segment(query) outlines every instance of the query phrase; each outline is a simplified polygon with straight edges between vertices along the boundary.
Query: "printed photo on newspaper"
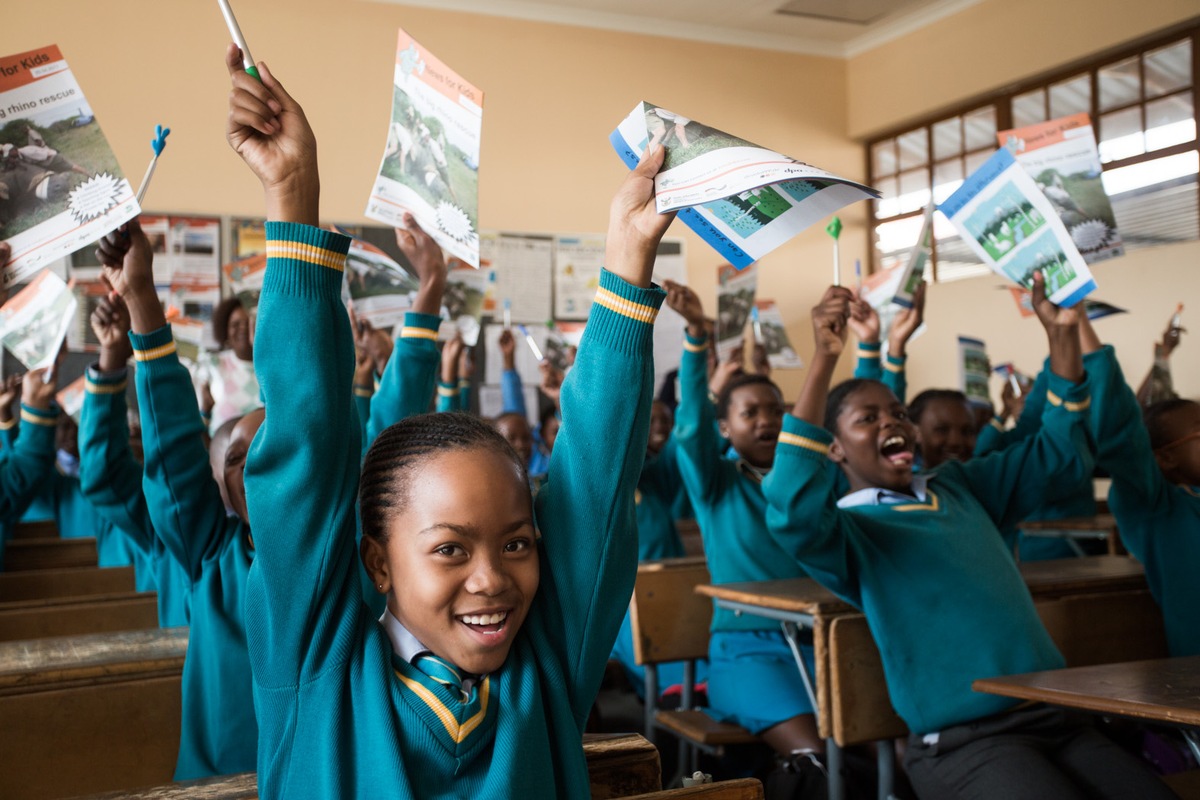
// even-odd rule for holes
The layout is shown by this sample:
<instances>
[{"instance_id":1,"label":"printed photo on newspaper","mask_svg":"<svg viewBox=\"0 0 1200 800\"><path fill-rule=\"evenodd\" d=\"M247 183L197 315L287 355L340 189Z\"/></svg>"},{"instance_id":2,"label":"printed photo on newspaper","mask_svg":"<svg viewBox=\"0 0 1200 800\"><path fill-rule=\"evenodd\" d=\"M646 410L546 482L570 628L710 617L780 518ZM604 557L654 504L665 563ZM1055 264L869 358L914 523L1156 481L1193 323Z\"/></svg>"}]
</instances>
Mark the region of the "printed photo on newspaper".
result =
<instances>
[{"instance_id":1,"label":"printed photo on newspaper","mask_svg":"<svg viewBox=\"0 0 1200 800\"><path fill-rule=\"evenodd\" d=\"M4 287L27 280L42 268L95 241L140 212L132 188L124 176L81 89L58 48L52 45L0 59L0 239L9 242L13 253L3 272Z\"/></svg>"},{"instance_id":2,"label":"printed photo on newspaper","mask_svg":"<svg viewBox=\"0 0 1200 800\"><path fill-rule=\"evenodd\" d=\"M718 306L715 328L716 344L718 359L723 362L744 345L745 329L755 303L757 280L756 268L750 267L738 270L730 264L718 266Z\"/></svg>"},{"instance_id":3,"label":"printed photo on newspaper","mask_svg":"<svg viewBox=\"0 0 1200 800\"><path fill-rule=\"evenodd\" d=\"M738 270L757 260L819 220L856 201L880 196L874 189L743 140L646 102L639 103L609 136L611 144L630 170L649 146L662 144L666 150L665 163L655 179L657 209L660 213L680 209L680 218Z\"/></svg>"},{"instance_id":4,"label":"printed photo on newspaper","mask_svg":"<svg viewBox=\"0 0 1200 800\"><path fill-rule=\"evenodd\" d=\"M1090 264L1123 254L1124 250L1113 209L1101 179L1102 167L1093 129L1088 113L1079 114L997 133L999 144L1012 152L1018 162L1035 181L1053 207L1085 261Z\"/></svg>"},{"instance_id":5,"label":"printed photo on newspaper","mask_svg":"<svg viewBox=\"0 0 1200 800\"><path fill-rule=\"evenodd\" d=\"M931 205L926 208L922 229L916 245L912 248L895 293L891 301L902 308L912 308L916 292L923 281L927 265L932 254L933 223L932 216L935 208Z\"/></svg>"},{"instance_id":6,"label":"printed photo on newspaper","mask_svg":"<svg viewBox=\"0 0 1200 800\"><path fill-rule=\"evenodd\" d=\"M405 313L410 309L419 284L416 278L380 248L357 237L352 237L344 269L346 292L359 319L369 322L374 328L389 331L403 322Z\"/></svg>"},{"instance_id":7,"label":"printed photo on newspaper","mask_svg":"<svg viewBox=\"0 0 1200 800\"><path fill-rule=\"evenodd\" d=\"M803 361L791 345L781 313L775 300L756 300L752 319L755 344L764 346L769 365L773 369L798 369L804 366Z\"/></svg>"},{"instance_id":8,"label":"printed photo on newspaper","mask_svg":"<svg viewBox=\"0 0 1200 800\"><path fill-rule=\"evenodd\" d=\"M28 370L41 369L53 365L72 324L77 307L77 300L70 285L48 270L43 270L38 276L0 308L0 341Z\"/></svg>"},{"instance_id":9,"label":"printed photo on newspaper","mask_svg":"<svg viewBox=\"0 0 1200 800\"><path fill-rule=\"evenodd\" d=\"M991 403L989 387L989 380L991 372L985 343L981 340L959 335L958 340L960 379L960 387L970 403L977 405L987 405Z\"/></svg>"},{"instance_id":10,"label":"printed photo on newspaper","mask_svg":"<svg viewBox=\"0 0 1200 800\"><path fill-rule=\"evenodd\" d=\"M391 227L401 226L404 213L408 211L445 251L474 267L479 267L478 178L483 92L456 73L400 29L394 76L392 113L385 150L367 207L366 216Z\"/></svg>"},{"instance_id":11,"label":"printed photo on newspaper","mask_svg":"<svg viewBox=\"0 0 1200 800\"><path fill-rule=\"evenodd\" d=\"M968 246L995 272L1028 289L1032 287L1035 271L1043 274L1049 299L1061 307L1072 307L1097 288L1091 272L1047 198L1007 149L996 152L945 201L937 208L953 223Z\"/></svg>"}]
</instances>

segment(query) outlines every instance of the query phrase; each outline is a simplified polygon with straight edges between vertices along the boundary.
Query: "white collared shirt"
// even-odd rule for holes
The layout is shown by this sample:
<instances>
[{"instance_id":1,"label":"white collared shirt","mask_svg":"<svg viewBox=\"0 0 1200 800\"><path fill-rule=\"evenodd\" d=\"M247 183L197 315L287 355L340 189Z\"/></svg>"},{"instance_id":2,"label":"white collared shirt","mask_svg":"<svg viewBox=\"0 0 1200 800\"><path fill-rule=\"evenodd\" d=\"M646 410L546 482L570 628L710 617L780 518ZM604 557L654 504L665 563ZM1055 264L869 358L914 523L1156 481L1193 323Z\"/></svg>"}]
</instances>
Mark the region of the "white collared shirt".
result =
<instances>
[{"instance_id":1,"label":"white collared shirt","mask_svg":"<svg viewBox=\"0 0 1200 800\"><path fill-rule=\"evenodd\" d=\"M413 664L416 658L426 653L432 653L432 650L425 646L386 609L378 621L383 626L392 645L394 653L407 663ZM480 677L463 673L462 690L468 694Z\"/></svg>"},{"instance_id":2,"label":"white collared shirt","mask_svg":"<svg viewBox=\"0 0 1200 800\"><path fill-rule=\"evenodd\" d=\"M911 485L912 493L904 493L882 488L870 487L851 492L837 501L838 508L843 509L861 506L891 505L912 502L914 498L921 502L927 501L927 488L928 476L914 474Z\"/></svg>"}]
</instances>

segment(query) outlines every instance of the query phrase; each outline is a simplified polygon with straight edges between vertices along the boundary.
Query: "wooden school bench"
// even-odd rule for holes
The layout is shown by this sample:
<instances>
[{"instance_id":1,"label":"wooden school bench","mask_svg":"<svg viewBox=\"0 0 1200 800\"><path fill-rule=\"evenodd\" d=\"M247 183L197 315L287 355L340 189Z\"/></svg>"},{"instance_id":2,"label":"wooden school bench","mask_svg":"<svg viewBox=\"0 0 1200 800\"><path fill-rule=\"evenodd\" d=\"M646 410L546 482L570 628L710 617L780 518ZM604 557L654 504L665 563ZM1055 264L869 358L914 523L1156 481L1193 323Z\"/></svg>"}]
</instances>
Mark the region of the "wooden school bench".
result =
<instances>
[{"instance_id":1,"label":"wooden school bench","mask_svg":"<svg viewBox=\"0 0 1200 800\"><path fill-rule=\"evenodd\" d=\"M178 751L181 704L181 678L188 637L186 627L0 643L0 731L4 732L5 769L0 772L0 796L10 800L69 796L124 787L164 783L172 778Z\"/></svg>"},{"instance_id":2,"label":"wooden school bench","mask_svg":"<svg viewBox=\"0 0 1200 800\"><path fill-rule=\"evenodd\" d=\"M41 520L32 522L19 522L14 524L11 539L49 538L60 538L55 520Z\"/></svg>"},{"instance_id":3,"label":"wooden school bench","mask_svg":"<svg viewBox=\"0 0 1200 800\"><path fill-rule=\"evenodd\" d=\"M134 568L130 566L106 568L91 567L33 570L10 573L0 573L0 603L17 601L110 594L135 591L135 577Z\"/></svg>"},{"instance_id":4,"label":"wooden school bench","mask_svg":"<svg viewBox=\"0 0 1200 800\"><path fill-rule=\"evenodd\" d=\"M588 764L593 800L608 800L621 797L637 797L658 798L661 785L657 750L639 734L583 734L583 748ZM134 791L118 791L92 795L78 800L190 800L201 797L205 800L255 800L258 796L255 773L168 784ZM664 794L663 797L695 797L710 800L752 800L762 794L698 794L685 795ZM735 782L735 788L746 790L745 782Z\"/></svg>"},{"instance_id":5,"label":"wooden school bench","mask_svg":"<svg viewBox=\"0 0 1200 800\"><path fill-rule=\"evenodd\" d=\"M96 566L98 562L95 538L87 537L66 539L47 537L40 538L10 539L6 545L4 559L4 570L10 572L29 570Z\"/></svg>"},{"instance_id":6,"label":"wooden school bench","mask_svg":"<svg viewBox=\"0 0 1200 800\"><path fill-rule=\"evenodd\" d=\"M1078 557L1088 555L1079 544L1083 541L1104 541L1109 555L1118 555L1124 553L1115 519L1110 513L1100 513L1093 516L1030 521L1021 522L1017 527L1024 535L1048 538L1064 539Z\"/></svg>"},{"instance_id":7,"label":"wooden school bench","mask_svg":"<svg viewBox=\"0 0 1200 800\"><path fill-rule=\"evenodd\" d=\"M0 602L0 642L119 631L129 631L158 627L157 596L155 592L126 591L99 595L73 596Z\"/></svg>"}]
</instances>

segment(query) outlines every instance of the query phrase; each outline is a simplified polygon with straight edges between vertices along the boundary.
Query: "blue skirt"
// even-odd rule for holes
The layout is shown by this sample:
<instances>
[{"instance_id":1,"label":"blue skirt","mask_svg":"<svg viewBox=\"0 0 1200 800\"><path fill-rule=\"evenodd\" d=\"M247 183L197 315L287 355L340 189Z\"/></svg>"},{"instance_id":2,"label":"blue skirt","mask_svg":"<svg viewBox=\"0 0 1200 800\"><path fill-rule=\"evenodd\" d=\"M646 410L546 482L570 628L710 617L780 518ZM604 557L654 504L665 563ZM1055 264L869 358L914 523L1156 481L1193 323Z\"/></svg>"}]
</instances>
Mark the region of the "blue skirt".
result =
<instances>
[{"instance_id":1,"label":"blue skirt","mask_svg":"<svg viewBox=\"0 0 1200 800\"><path fill-rule=\"evenodd\" d=\"M717 631L712 633L709 650L708 687L709 714L719 721L735 723L756 734L796 716L815 713L806 691L793 654L782 632L778 631ZM810 676L815 676L814 652L812 645L800 645Z\"/></svg>"}]
</instances>

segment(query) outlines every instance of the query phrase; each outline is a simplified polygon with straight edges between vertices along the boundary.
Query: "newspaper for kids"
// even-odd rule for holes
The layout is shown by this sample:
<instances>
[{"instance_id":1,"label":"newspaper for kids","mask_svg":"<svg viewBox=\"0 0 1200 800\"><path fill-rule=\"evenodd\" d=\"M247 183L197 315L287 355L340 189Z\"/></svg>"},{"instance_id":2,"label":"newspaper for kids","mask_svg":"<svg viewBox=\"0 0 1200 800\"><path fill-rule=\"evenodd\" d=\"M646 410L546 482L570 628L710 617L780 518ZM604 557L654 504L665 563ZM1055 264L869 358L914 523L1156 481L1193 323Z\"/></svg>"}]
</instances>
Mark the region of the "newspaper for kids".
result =
<instances>
[{"instance_id":1,"label":"newspaper for kids","mask_svg":"<svg viewBox=\"0 0 1200 800\"><path fill-rule=\"evenodd\" d=\"M68 349L73 352L99 352L99 342L91 326L90 317L99 304L101 298L106 297L109 291L108 287L99 281L86 281L75 279L70 284L76 299L76 310L67 334Z\"/></svg>"},{"instance_id":2,"label":"newspaper for kids","mask_svg":"<svg viewBox=\"0 0 1200 800\"><path fill-rule=\"evenodd\" d=\"M556 321L550 328L544 349L544 357L558 370L565 372L573 362L573 354L568 351L572 348L578 348L582 338L585 322Z\"/></svg>"},{"instance_id":3,"label":"newspaper for kids","mask_svg":"<svg viewBox=\"0 0 1200 800\"><path fill-rule=\"evenodd\" d=\"M766 350L768 361L772 369L798 369L804 366L803 361L790 344L783 319L775 300L756 300L753 317L753 330L756 344L762 344Z\"/></svg>"},{"instance_id":4,"label":"newspaper for kids","mask_svg":"<svg viewBox=\"0 0 1200 800\"><path fill-rule=\"evenodd\" d=\"M57 46L51 45L0 59L0 120L5 136L0 146L0 240L8 241L13 252L3 274L4 287L27 280L42 268L98 239L140 212L133 189L125 178L77 82Z\"/></svg>"},{"instance_id":5,"label":"newspaper for kids","mask_svg":"<svg viewBox=\"0 0 1200 800\"><path fill-rule=\"evenodd\" d=\"M1051 204L1087 264L1122 255L1124 250L1112 206L1101 180L1102 168L1094 133L1088 113L1080 113L1066 117L1016 129L998 132L998 143L1012 152L1018 163L1037 184Z\"/></svg>"},{"instance_id":6,"label":"newspaper for kids","mask_svg":"<svg viewBox=\"0 0 1200 800\"><path fill-rule=\"evenodd\" d=\"M926 209L922 229L917 242L912 249L907 263L901 276L892 301L896 305L906 308L912 308L914 295L924 279L925 270L932 253L933 225L932 226L934 206L930 204Z\"/></svg>"},{"instance_id":7,"label":"newspaper for kids","mask_svg":"<svg viewBox=\"0 0 1200 800\"><path fill-rule=\"evenodd\" d=\"M391 227L400 227L405 212L409 212L443 249L474 267L479 267L478 176L483 93L400 29L393 83L393 102L385 152L367 205L366 216Z\"/></svg>"},{"instance_id":8,"label":"newspaper for kids","mask_svg":"<svg viewBox=\"0 0 1200 800\"><path fill-rule=\"evenodd\" d=\"M984 341L959 335L958 346L961 388L970 403L980 405L989 405L991 401L989 387L990 370Z\"/></svg>"},{"instance_id":9,"label":"newspaper for kids","mask_svg":"<svg viewBox=\"0 0 1200 800\"><path fill-rule=\"evenodd\" d=\"M718 267L717 273L718 283L718 309L715 328L717 355L720 362L726 361L732 353L743 346L746 326L755 303L757 280L756 268L750 267L739 270L732 265L726 264Z\"/></svg>"},{"instance_id":10,"label":"newspaper for kids","mask_svg":"<svg viewBox=\"0 0 1200 800\"><path fill-rule=\"evenodd\" d=\"M640 102L610 135L610 143L631 170L647 147L661 143L667 151L663 167L655 178L656 203L659 213L682 209L678 217L738 270L749 265L813 224L851 203L880 196L876 190L764 148L646 102Z\"/></svg>"},{"instance_id":11,"label":"newspaper for kids","mask_svg":"<svg viewBox=\"0 0 1200 800\"><path fill-rule=\"evenodd\" d=\"M352 238L345 264L345 283L356 314L360 320L368 321L374 328L390 331L397 325L403 323L405 313L411 308L415 293L419 287L417 279L379 248L359 238Z\"/></svg>"},{"instance_id":12,"label":"newspaper for kids","mask_svg":"<svg viewBox=\"0 0 1200 800\"><path fill-rule=\"evenodd\" d=\"M901 283L908 278L908 265L897 265L891 268L873 273L864 279L858 293L876 312L880 319L880 341L886 343L891 326L897 314L901 309L901 305L895 300L902 288ZM923 322L914 332L910 338L910 343L926 331L927 325Z\"/></svg>"},{"instance_id":13,"label":"newspaper for kids","mask_svg":"<svg viewBox=\"0 0 1200 800\"><path fill-rule=\"evenodd\" d=\"M1003 379L1013 388L1015 396L1020 397L1027 393L1031 389L1034 382L1033 378L1017 370L1012 362L1006 362L993 368L993 372L998 375Z\"/></svg>"},{"instance_id":14,"label":"newspaper for kids","mask_svg":"<svg viewBox=\"0 0 1200 800\"><path fill-rule=\"evenodd\" d=\"M474 347L478 342L486 297L491 287L490 271L478 269L456 259L451 258L442 303L441 316L453 324L441 327L438 340L447 341L454 338L455 333L459 334L467 347Z\"/></svg>"},{"instance_id":15,"label":"newspaper for kids","mask_svg":"<svg viewBox=\"0 0 1200 800\"><path fill-rule=\"evenodd\" d=\"M1089 320L1094 321L1105 317L1128 312L1127 310L1097 299L1088 297L1084 301L1084 308ZM1021 317L1030 317L1035 315L1032 305L1032 296L1030 292L1019 287L1005 287L1011 292Z\"/></svg>"},{"instance_id":16,"label":"newspaper for kids","mask_svg":"<svg viewBox=\"0 0 1200 800\"><path fill-rule=\"evenodd\" d=\"M955 226L966 243L992 270L1026 288L1031 288L1034 271L1045 276L1047 294L1052 302L1063 307L1072 307L1097 287L1089 269L1049 201L1008 150L1002 148L994 154L945 201L938 208Z\"/></svg>"},{"instance_id":17,"label":"newspaper for kids","mask_svg":"<svg viewBox=\"0 0 1200 800\"><path fill-rule=\"evenodd\" d=\"M77 425L81 424L81 414L86 392L86 374L81 376L70 384L56 393L55 398L61 410L74 420Z\"/></svg>"},{"instance_id":18,"label":"newspaper for kids","mask_svg":"<svg viewBox=\"0 0 1200 800\"><path fill-rule=\"evenodd\" d=\"M70 285L48 270L43 270L38 276L0 308L0 341L29 370L46 368L53 364L71 326L77 307L77 301Z\"/></svg>"}]
</instances>

